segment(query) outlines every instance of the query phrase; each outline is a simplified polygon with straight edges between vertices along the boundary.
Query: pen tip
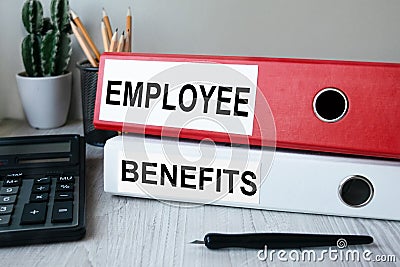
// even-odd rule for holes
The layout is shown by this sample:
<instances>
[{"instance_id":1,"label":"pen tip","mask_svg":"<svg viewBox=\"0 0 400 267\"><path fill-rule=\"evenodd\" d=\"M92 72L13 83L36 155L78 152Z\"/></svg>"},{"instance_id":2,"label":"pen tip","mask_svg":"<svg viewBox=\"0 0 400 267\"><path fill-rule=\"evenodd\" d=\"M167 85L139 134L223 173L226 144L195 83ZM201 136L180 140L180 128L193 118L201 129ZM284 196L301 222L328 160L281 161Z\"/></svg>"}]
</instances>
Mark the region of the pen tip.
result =
<instances>
[{"instance_id":1,"label":"pen tip","mask_svg":"<svg viewBox=\"0 0 400 267\"><path fill-rule=\"evenodd\" d=\"M205 242L201 240L195 240L191 242L189 243L191 244L205 244Z\"/></svg>"}]
</instances>

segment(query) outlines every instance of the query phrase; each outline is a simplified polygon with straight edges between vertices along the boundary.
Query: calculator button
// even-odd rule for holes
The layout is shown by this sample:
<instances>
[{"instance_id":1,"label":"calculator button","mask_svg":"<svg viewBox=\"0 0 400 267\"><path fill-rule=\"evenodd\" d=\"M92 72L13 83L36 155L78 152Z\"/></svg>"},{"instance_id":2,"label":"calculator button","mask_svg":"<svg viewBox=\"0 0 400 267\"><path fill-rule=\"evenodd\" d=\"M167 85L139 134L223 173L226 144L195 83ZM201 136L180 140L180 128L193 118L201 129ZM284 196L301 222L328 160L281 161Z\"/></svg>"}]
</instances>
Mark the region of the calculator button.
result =
<instances>
[{"instance_id":1,"label":"calculator button","mask_svg":"<svg viewBox=\"0 0 400 267\"><path fill-rule=\"evenodd\" d=\"M34 184L50 184L51 182L51 178L49 177L43 177L39 178L35 178L34 180Z\"/></svg>"},{"instance_id":2,"label":"calculator button","mask_svg":"<svg viewBox=\"0 0 400 267\"><path fill-rule=\"evenodd\" d=\"M2 187L0 190L0 195L14 195L18 193L19 189L19 187Z\"/></svg>"},{"instance_id":3,"label":"calculator button","mask_svg":"<svg viewBox=\"0 0 400 267\"><path fill-rule=\"evenodd\" d=\"M21 219L21 224L40 224L45 222L46 216L47 207L47 203L43 202L44 203L31 203L25 204L23 211L23 212Z\"/></svg>"},{"instance_id":4,"label":"calculator button","mask_svg":"<svg viewBox=\"0 0 400 267\"><path fill-rule=\"evenodd\" d=\"M56 188L57 193L59 191L73 191L74 187L74 184L70 183L58 183L56 187Z\"/></svg>"},{"instance_id":5,"label":"calculator button","mask_svg":"<svg viewBox=\"0 0 400 267\"><path fill-rule=\"evenodd\" d=\"M0 215L11 214L13 210L13 205L0 205Z\"/></svg>"},{"instance_id":6,"label":"calculator button","mask_svg":"<svg viewBox=\"0 0 400 267\"><path fill-rule=\"evenodd\" d=\"M32 189L32 193L40 193L49 192L50 190L50 185L46 184L48 185L44 184L46 185L33 185Z\"/></svg>"},{"instance_id":7,"label":"calculator button","mask_svg":"<svg viewBox=\"0 0 400 267\"><path fill-rule=\"evenodd\" d=\"M49 194L47 193L43 193L39 194L32 194L30 197L30 202L47 202L49 199Z\"/></svg>"},{"instance_id":8,"label":"calculator button","mask_svg":"<svg viewBox=\"0 0 400 267\"><path fill-rule=\"evenodd\" d=\"M12 204L16 202L16 195L11 195L7 196L0 196L0 204Z\"/></svg>"},{"instance_id":9,"label":"calculator button","mask_svg":"<svg viewBox=\"0 0 400 267\"><path fill-rule=\"evenodd\" d=\"M24 174L20 172L18 173L10 173L6 175L6 178L21 178L23 175Z\"/></svg>"},{"instance_id":10,"label":"calculator button","mask_svg":"<svg viewBox=\"0 0 400 267\"><path fill-rule=\"evenodd\" d=\"M12 215L4 215L0 216L0 227L3 226L8 226L10 224L11 216Z\"/></svg>"},{"instance_id":11,"label":"calculator button","mask_svg":"<svg viewBox=\"0 0 400 267\"><path fill-rule=\"evenodd\" d=\"M73 192L56 192L54 197L55 201L66 201L73 200L74 198Z\"/></svg>"},{"instance_id":12,"label":"calculator button","mask_svg":"<svg viewBox=\"0 0 400 267\"><path fill-rule=\"evenodd\" d=\"M60 176L59 178L58 176L57 182L62 183L68 183L66 182L74 183L75 181L75 180L74 176Z\"/></svg>"},{"instance_id":13,"label":"calculator button","mask_svg":"<svg viewBox=\"0 0 400 267\"><path fill-rule=\"evenodd\" d=\"M69 202L55 202L53 207L52 220L53 223L64 222L71 222L73 218L73 205L72 201L67 201Z\"/></svg>"},{"instance_id":14,"label":"calculator button","mask_svg":"<svg viewBox=\"0 0 400 267\"><path fill-rule=\"evenodd\" d=\"M21 178L17 177L9 177L5 178L3 182L3 186L12 187L21 185Z\"/></svg>"}]
</instances>

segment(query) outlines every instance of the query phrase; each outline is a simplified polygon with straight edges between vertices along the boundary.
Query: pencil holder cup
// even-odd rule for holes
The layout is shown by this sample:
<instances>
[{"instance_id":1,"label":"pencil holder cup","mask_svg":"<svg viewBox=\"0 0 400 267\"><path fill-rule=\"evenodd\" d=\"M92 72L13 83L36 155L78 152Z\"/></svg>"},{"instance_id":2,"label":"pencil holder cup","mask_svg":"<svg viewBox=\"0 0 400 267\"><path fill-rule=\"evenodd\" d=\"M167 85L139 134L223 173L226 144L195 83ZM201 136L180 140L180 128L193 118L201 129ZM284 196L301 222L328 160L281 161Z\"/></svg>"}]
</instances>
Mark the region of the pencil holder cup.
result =
<instances>
[{"instance_id":1,"label":"pencil holder cup","mask_svg":"<svg viewBox=\"0 0 400 267\"><path fill-rule=\"evenodd\" d=\"M75 65L80 69L81 85L82 103L82 107L84 130L84 135L86 143L96 146L102 147L109 138L116 136L119 132L111 131L99 130L95 129L93 124L94 110L96 97L98 74L98 67L92 67L87 60L82 60Z\"/></svg>"}]
</instances>

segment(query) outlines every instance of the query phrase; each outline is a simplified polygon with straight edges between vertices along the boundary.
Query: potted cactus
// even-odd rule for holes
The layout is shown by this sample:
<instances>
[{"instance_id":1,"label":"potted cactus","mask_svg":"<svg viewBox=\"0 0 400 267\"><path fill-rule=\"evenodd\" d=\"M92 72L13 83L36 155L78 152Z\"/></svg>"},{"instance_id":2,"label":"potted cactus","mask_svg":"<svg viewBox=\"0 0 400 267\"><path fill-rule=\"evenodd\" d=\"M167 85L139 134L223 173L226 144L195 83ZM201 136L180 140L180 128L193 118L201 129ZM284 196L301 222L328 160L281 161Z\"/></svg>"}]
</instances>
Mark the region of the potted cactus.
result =
<instances>
[{"instance_id":1,"label":"potted cactus","mask_svg":"<svg viewBox=\"0 0 400 267\"><path fill-rule=\"evenodd\" d=\"M23 62L26 71L16 74L18 88L25 114L31 126L35 128L53 128L61 126L66 122L70 104L72 83L71 72L67 71L71 55L71 46L69 16L69 4L68 0L52 0L50 7L50 18L43 17L43 8L41 2L37 0L26 0L22 9L22 18L23 24L28 34L22 41L21 49Z\"/></svg>"}]
</instances>

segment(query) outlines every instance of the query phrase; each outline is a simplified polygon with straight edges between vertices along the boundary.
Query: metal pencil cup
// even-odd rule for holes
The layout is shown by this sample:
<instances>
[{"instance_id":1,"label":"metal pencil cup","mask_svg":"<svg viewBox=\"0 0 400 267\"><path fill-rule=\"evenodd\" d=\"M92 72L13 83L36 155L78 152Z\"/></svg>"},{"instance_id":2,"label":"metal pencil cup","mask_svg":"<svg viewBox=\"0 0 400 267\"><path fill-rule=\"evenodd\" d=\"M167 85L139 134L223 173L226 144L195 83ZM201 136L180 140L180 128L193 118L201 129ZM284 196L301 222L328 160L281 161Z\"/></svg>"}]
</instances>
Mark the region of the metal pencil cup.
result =
<instances>
[{"instance_id":1,"label":"metal pencil cup","mask_svg":"<svg viewBox=\"0 0 400 267\"><path fill-rule=\"evenodd\" d=\"M81 83L82 104L82 108L84 128L84 135L86 143L96 146L102 147L108 139L117 135L118 133L114 131L96 130L93 124L94 110L96 97L98 74L98 67L92 67L86 59L77 63L76 66L80 69Z\"/></svg>"}]
</instances>

